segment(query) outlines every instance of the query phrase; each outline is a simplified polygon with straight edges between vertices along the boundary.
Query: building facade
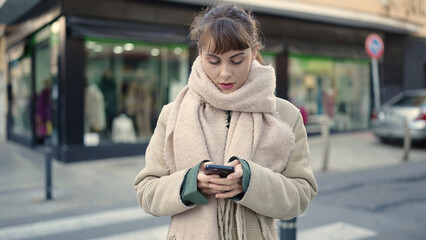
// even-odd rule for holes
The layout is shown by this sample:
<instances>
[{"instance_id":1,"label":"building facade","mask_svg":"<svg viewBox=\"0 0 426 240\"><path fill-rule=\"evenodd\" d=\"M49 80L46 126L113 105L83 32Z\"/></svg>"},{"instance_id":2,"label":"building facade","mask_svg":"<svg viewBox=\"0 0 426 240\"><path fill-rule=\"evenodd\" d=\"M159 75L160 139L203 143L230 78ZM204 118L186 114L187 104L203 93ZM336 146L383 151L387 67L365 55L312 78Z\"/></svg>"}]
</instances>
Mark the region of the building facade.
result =
<instances>
[{"instance_id":1,"label":"building facade","mask_svg":"<svg viewBox=\"0 0 426 240\"><path fill-rule=\"evenodd\" d=\"M173 100L187 82L191 64L198 52L188 37L190 20L208 1L165 1L99 0L95 1L71 0L43 0L18 18L9 21L2 37L5 53L2 57L5 67L0 72L0 85L3 71L7 107L7 139L33 147L43 145L49 138L57 159L66 162L130 155L143 154L150 138L162 106ZM405 88L426 88L426 49L423 1L406 1L420 7L402 11L398 4L404 1L360 1L355 4L350 1L313 0L299 1L241 1L234 1L253 11L260 23L266 47L263 53L264 59L275 67L277 79L277 95L289 100L312 116L326 115L333 121L332 130L339 131L368 129L373 100L370 60L364 49L365 38L372 33L380 34L385 44L385 54L379 62L381 95L383 101Z\"/></svg>"}]
</instances>

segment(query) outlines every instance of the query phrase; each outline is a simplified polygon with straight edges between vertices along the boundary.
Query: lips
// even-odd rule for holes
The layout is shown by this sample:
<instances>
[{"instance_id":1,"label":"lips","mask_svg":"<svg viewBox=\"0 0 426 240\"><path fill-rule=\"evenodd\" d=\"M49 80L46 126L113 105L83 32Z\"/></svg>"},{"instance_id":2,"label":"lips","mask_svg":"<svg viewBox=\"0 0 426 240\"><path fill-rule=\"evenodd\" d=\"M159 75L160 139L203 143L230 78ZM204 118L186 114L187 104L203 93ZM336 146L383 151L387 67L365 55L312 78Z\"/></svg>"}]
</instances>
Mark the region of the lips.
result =
<instances>
[{"instance_id":1,"label":"lips","mask_svg":"<svg viewBox=\"0 0 426 240\"><path fill-rule=\"evenodd\" d=\"M220 83L220 85L222 88L227 90L232 88L234 85L234 83Z\"/></svg>"}]
</instances>

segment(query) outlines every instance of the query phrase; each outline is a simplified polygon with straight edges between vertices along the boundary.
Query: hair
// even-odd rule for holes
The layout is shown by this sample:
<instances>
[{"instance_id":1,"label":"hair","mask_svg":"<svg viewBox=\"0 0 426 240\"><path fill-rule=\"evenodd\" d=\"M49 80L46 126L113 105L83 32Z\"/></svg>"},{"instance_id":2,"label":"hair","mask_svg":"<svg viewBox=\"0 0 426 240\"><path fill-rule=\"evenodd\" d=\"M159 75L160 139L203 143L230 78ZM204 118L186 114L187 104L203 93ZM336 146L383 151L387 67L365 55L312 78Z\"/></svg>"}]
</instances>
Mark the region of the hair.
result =
<instances>
[{"instance_id":1,"label":"hair","mask_svg":"<svg viewBox=\"0 0 426 240\"><path fill-rule=\"evenodd\" d=\"M244 50L248 48L254 49L256 46L259 52L263 47L260 36L258 24L252 14L234 4L221 4L208 7L197 15L191 25L189 37L198 44L196 45L200 51L207 44L212 53L219 54L232 50ZM259 53L257 54L256 59L261 63L265 63Z\"/></svg>"}]
</instances>

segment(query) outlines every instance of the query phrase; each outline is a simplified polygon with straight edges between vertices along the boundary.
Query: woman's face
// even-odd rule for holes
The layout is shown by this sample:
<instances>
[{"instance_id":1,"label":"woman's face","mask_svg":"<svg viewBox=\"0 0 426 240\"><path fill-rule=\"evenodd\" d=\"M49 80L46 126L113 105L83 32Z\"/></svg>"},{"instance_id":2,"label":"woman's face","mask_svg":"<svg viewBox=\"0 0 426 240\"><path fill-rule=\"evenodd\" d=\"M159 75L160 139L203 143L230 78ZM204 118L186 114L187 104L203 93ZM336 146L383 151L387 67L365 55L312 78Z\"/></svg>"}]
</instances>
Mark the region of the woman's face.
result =
<instances>
[{"instance_id":1,"label":"woman's face","mask_svg":"<svg viewBox=\"0 0 426 240\"><path fill-rule=\"evenodd\" d=\"M222 54L215 54L210 52L209 49L202 48L199 53L204 69L207 75L210 79L218 88L222 93L228 94L233 92L242 86L247 79L252 61L256 58L257 51L250 48L243 50L231 50Z\"/></svg>"}]
</instances>

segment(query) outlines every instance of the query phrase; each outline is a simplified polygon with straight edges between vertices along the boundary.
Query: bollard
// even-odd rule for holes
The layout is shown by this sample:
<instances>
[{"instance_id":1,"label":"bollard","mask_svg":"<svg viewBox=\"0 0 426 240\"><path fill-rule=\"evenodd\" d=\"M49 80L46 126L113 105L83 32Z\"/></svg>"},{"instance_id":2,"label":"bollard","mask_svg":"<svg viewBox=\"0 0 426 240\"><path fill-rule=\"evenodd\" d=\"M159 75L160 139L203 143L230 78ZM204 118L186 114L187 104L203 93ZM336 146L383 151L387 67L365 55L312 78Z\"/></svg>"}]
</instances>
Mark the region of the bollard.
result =
<instances>
[{"instance_id":1,"label":"bollard","mask_svg":"<svg viewBox=\"0 0 426 240\"><path fill-rule=\"evenodd\" d=\"M402 159L404 161L408 161L410 148L411 148L411 138L409 126L407 118L404 118L403 121L404 132L403 147L404 151Z\"/></svg>"},{"instance_id":2,"label":"bollard","mask_svg":"<svg viewBox=\"0 0 426 240\"><path fill-rule=\"evenodd\" d=\"M325 117L320 123L321 127L321 133L323 140L324 147L323 156L323 164L322 171L324 171L324 172L328 170L329 161L330 143L330 139L329 134L330 136L330 131L328 123L328 121Z\"/></svg>"},{"instance_id":3,"label":"bollard","mask_svg":"<svg viewBox=\"0 0 426 240\"><path fill-rule=\"evenodd\" d=\"M51 200L52 198L52 148L49 137L48 136L45 140L45 192L46 200Z\"/></svg>"},{"instance_id":4,"label":"bollard","mask_svg":"<svg viewBox=\"0 0 426 240\"><path fill-rule=\"evenodd\" d=\"M281 220L280 233L280 240L296 240L296 236L297 226L296 222L297 218L292 218L294 219L286 220Z\"/></svg>"}]
</instances>

